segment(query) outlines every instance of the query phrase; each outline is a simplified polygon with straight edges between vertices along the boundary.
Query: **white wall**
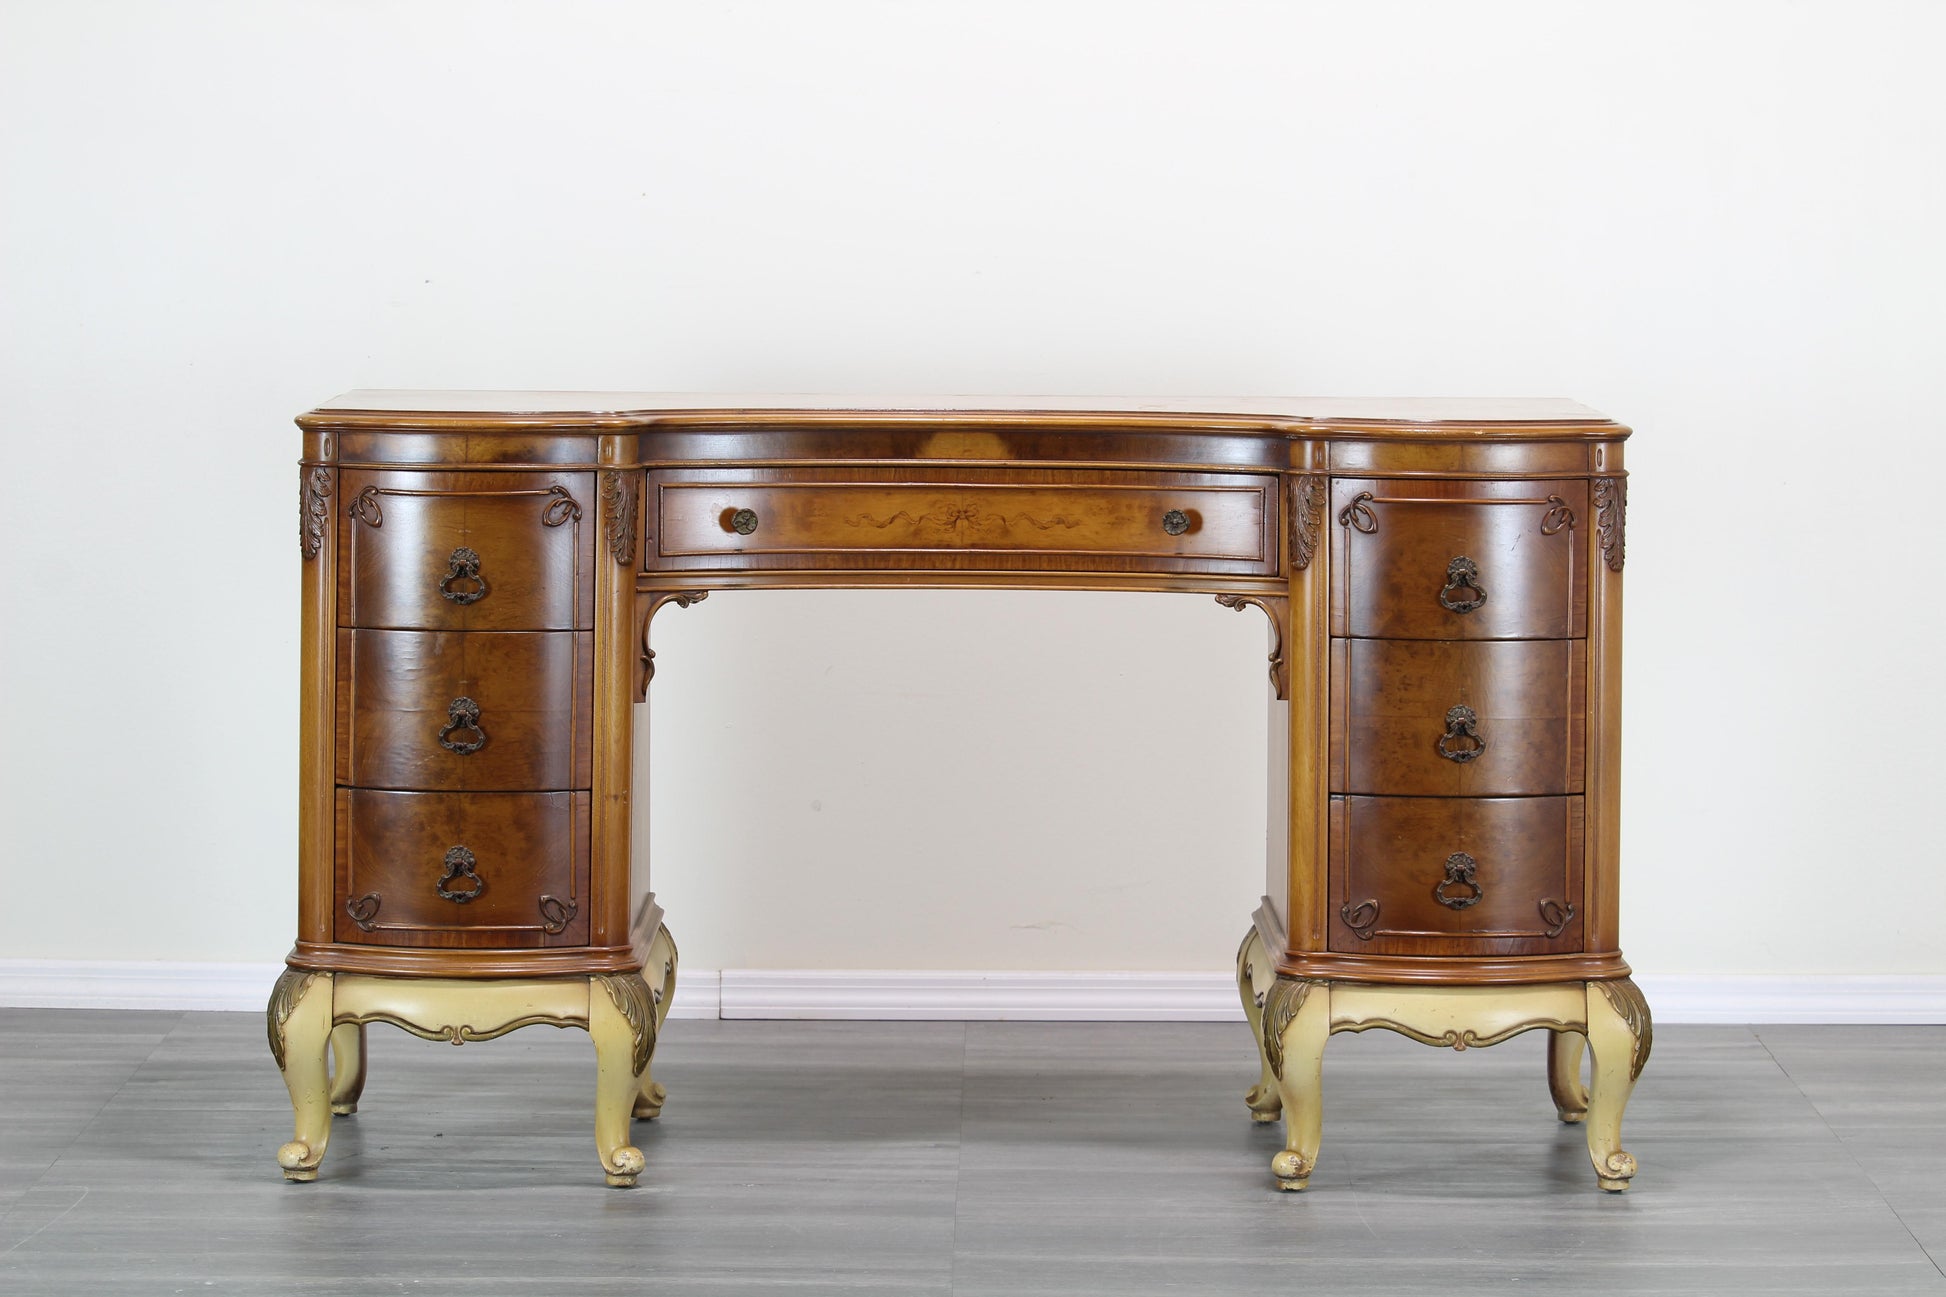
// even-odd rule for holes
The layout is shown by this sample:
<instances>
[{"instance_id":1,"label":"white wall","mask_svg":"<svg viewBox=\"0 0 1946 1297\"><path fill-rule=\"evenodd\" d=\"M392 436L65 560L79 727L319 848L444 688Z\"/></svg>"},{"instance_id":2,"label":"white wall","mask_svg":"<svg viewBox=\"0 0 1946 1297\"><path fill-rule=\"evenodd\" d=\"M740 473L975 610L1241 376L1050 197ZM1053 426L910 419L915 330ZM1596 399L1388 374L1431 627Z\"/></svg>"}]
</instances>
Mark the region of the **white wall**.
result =
<instances>
[{"instance_id":1,"label":"white wall","mask_svg":"<svg viewBox=\"0 0 1946 1297\"><path fill-rule=\"evenodd\" d=\"M292 934L297 622L292 414L347 387L381 385L1006 392L1569 395L1636 425L1628 577L1624 945L1655 973L1945 972L1940 656L1946 576L1937 559L1946 205L1946 9L1934 3L1327 4L943 3L44 3L0 9L0 409L7 502L0 512L1 958L276 960ZM1014 594L728 595L658 619L657 882L692 967L1223 968L1260 886L1263 626L1196 599Z\"/></svg>"}]
</instances>

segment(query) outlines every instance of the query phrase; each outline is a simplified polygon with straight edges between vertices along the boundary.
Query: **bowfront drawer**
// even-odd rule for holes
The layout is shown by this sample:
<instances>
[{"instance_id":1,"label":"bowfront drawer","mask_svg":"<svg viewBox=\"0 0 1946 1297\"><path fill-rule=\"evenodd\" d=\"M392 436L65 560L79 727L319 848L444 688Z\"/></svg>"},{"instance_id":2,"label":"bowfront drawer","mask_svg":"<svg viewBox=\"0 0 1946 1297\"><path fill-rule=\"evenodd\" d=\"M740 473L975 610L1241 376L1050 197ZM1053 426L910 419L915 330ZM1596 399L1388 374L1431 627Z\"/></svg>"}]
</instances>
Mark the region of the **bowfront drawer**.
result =
<instances>
[{"instance_id":1,"label":"bowfront drawer","mask_svg":"<svg viewBox=\"0 0 1946 1297\"><path fill-rule=\"evenodd\" d=\"M591 759L593 636L576 632L447 632L341 629L338 652L338 783L364 787L425 790L560 790L589 788Z\"/></svg>"},{"instance_id":2,"label":"bowfront drawer","mask_svg":"<svg viewBox=\"0 0 1946 1297\"><path fill-rule=\"evenodd\" d=\"M1335 796L1331 800L1331 868L1329 949L1345 953L1450 956L1510 956L1572 952L1582 947L1582 802L1578 796L1487 799Z\"/></svg>"},{"instance_id":3,"label":"bowfront drawer","mask_svg":"<svg viewBox=\"0 0 1946 1297\"><path fill-rule=\"evenodd\" d=\"M1427 796L1517 796L1582 792L1586 696L1586 643L1572 640L1452 641L1339 639L1332 642L1330 787L1333 792Z\"/></svg>"},{"instance_id":4,"label":"bowfront drawer","mask_svg":"<svg viewBox=\"0 0 1946 1297\"><path fill-rule=\"evenodd\" d=\"M340 626L445 630L567 630L592 628L594 528L592 475L582 473L451 473L345 470L339 488L348 516L340 529L339 594Z\"/></svg>"},{"instance_id":5,"label":"bowfront drawer","mask_svg":"<svg viewBox=\"0 0 1946 1297\"><path fill-rule=\"evenodd\" d=\"M588 884L590 804L589 793L421 793L342 789L337 792L337 940L364 944L475 948L585 945L589 920L584 910Z\"/></svg>"},{"instance_id":6,"label":"bowfront drawer","mask_svg":"<svg viewBox=\"0 0 1946 1297\"><path fill-rule=\"evenodd\" d=\"M1506 482L1344 479L1333 482L1334 541L1332 634L1339 636L1432 639L1567 639L1585 635L1586 580L1583 529L1588 525L1585 481Z\"/></svg>"},{"instance_id":7,"label":"bowfront drawer","mask_svg":"<svg viewBox=\"0 0 1946 1297\"><path fill-rule=\"evenodd\" d=\"M647 561L655 568L861 568L895 566L967 569L1182 571L1273 575L1276 565L1277 479L1271 476L1042 470L1012 472L1004 482L966 470L666 470L653 473Z\"/></svg>"}]
</instances>

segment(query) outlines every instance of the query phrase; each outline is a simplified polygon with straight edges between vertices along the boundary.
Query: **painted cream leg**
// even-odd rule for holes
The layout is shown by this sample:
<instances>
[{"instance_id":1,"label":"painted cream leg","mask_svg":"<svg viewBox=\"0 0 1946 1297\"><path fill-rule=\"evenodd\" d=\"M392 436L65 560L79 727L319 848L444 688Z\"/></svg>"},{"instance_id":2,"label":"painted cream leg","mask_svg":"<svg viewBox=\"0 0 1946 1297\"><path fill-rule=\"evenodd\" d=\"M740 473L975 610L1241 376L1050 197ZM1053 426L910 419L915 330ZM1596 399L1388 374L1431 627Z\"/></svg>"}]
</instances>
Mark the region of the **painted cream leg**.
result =
<instances>
[{"instance_id":1,"label":"painted cream leg","mask_svg":"<svg viewBox=\"0 0 1946 1297\"><path fill-rule=\"evenodd\" d=\"M293 1140L279 1147L276 1158L288 1181L314 1182L328 1141L332 1112L326 1050L332 1029L333 976L286 969L275 984L266 1012L269 1043L290 1095L294 1118Z\"/></svg>"},{"instance_id":2,"label":"painted cream leg","mask_svg":"<svg viewBox=\"0 0 1946 1297\"><path fill-rule=\"evenodd\" d=\"M1246 1094L1245 1101L1254 1122L1267 1123L1275 1121L1281 1110L1282 1103L1264 1046L1263 1029L1263 1011L1256 987L1258 971L1265 966L1264 950L1260 936L1253 925L1240 947L1237 956L1237 985L1243 1008L1259 1053L1260 1075L1258 1082Z\"/></svg>"},{"instance_id":3,"label":"painted cream leg","mask_svg":"<svg viewBox=\"0 0 1946 1297\"><path fill-rule=\"evenodd\" d=\"M659 927L650 949L643 973L654 991L656 1039L670 1010L676 983L678 953L667 927ZM653 1080L649 1068L642 1071L639 1091L633 1103L632 1115L637 1119L653 1119L659 1116L666 1099L666 1088Z\"/></svg>"},{"instance_id":4,"label":"painted cream leg","mask_svg":"<svg viewBox=\"0 0 1946 1297\"><path fill-rule=\"evenodd\" d=\"M1652 1024L1646 1000L1630 979L1586 983L1587 1038L1592 1060L1586 1128L1589 1153L1601 1187L1614 1192L1626 1189L1637 1168L1635 1159L1621 1148L1620 1131L1625 1107L1652 1047Z\"/></svg>"},{"instance_id":5,"label":"painted cream leg","mask_svg":"<svg viewBox=\"0 0 1946 1297\"><path fill-rule=\"evenodd\" d=\"M364 1024L346 1023L332 1027L329 1038L332 1061L330 1091L330 1106L333 1115L344 1116L356 1113L367 1075L366 1038Z\"/></svg>"},{"instance_id":6,"label":"painted cream leg","mask_svg":"<svg viewBox=\"0 0 1946 1297\"><path fill-rule=\"evenodd\" d=\"M631 1110L642 1089L657 1029L652 992L639 973L599 974L589 980L588 1029L595 1045L597 1068L595 1107L595 1134L598 1152L610 1186L633 1187L646 1162L642 1152L631 1144Z\"/></svg>"},{"instance_id":7,"label":"painted cream leg","mask_svg":"<svg viewBox=\"0 0 1946 1297\"><path fill-rule=\"evenodd\" d=\"M1581 1062L1586 1039L1579 1032L1550 1030L1547 1051L1547 1065L1549 1089L1560 1120L1572 1124L1581 1122L1587 1117L1588 1093L1581 1079Z\"/></svg>"},{"instance_id":8,"label":"painted cream leg","mask_svg":"<svg viewBox=\"0 0 1946 1297\"><path fill-rule=\"evenodd\" d=\"M1316 1160L1321 1139L1322 1112L1321 1075L1322 1055L1331 1030L1330 989L1328 984L1279 977L1268 992L1263 1012L1263 1038L1266 1057L1278 1088L1285 1123L1286 1147L1273 1158L1272 1169L1280 1190L1305 1190Z\"/></svg>"}]
</instances>

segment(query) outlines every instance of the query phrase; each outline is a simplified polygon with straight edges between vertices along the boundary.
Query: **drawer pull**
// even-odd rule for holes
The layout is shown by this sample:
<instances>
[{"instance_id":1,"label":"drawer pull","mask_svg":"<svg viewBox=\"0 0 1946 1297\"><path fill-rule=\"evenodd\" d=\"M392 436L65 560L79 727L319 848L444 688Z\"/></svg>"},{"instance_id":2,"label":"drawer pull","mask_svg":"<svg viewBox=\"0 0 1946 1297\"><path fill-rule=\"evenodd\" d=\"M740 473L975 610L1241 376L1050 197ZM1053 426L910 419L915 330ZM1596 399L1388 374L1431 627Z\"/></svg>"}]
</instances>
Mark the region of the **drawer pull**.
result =
<instances>
[{"instance_id":1,"label":"drawer pull","mask_svg":"<svg viewBox=\"0 0 1946 1297\"><path fill-rule=\"evenodd\" d=\"M1341 918L1359 940L1370 941L1374 935L1381 909L1380 902L1374 898L1357 904L1345 903L1340 910Z\"/></svg>"},{"instance_id":2,"label":"drawer pull","mask_svg":"<svg viewBox=\"0 0 1946 1297\"><path fill-rule=\"evenodd\" d=\"M1450 611L1461 614L1469 613L1481 607L1487 600L1487 593L1479 583L1479 567L1470 557L1460 556L1449 561L1445 583L1439 594L1439 603ZM1460 598L1452 597L1470 589L1471 597Z\"/></svg>"},{"instance_id":3,"label":"drawer pull","mask_svg":"<svg viewBox=\"0 0 1946 1297\"><path fill-rule=\"evenodd\" d=\"M436 885L437 896L460 905L477 898L485 889L484 879L475 871L476 856L464 845L456 845L446 852L444 858L444 872ZM471 883L470 889L464 891L450 888L448 883Z\"/></svg>"},{"instance_id":4,"label":"drawer pull","mask_svg":"<svg viewBox=\"0 0 1946 1297\"><path fill-rule=\"evenodd\" d=\"M1364 534L1374 534L1378 529L1378 520L1369 503L1375 500L1374 494L1368 491L1357 494L1337 515L1339 524L1350 527Z\"/></svg>"},{"instance_id":5,"label":"drawer pull","mask_svg":"<svg viewBox=\"0 0 1946 1297\"><path fill-rule=\"evenodd\" d=\"M1477 861L1467 853L1457 852L1448 856L1444 866L1445 877L1433 887L1433 896L1438 903L1453 910L1465 909L1477 903L1483 897L1483 890L1476 878ZM1448 895L1447 888L1470 888L1470 895Z\"/></svg>"},{"instance_id":6,"label":"drawer pull","mask_svg":"<svg viewBox=\"0 0 1946 1297\"><path fill-rule=\"evenodd\" d=\"M461 697L453 700L449 707L449 720L439 729L438 740L443 748L461 755L468 755L478 751L485 746L488 737L480 724L481 710L478 704L469 697ZM475 735L474 739L455 741L452 736L456 733L467 731Z\"/></svg>"},{"instance_id":7,"label":"drawer pull","mask_svg":"<svg viewBox=\"0 0 1946 1297\"><path fill-rule=\"evenodd\" d=\"M1445 719L1445 731L1437 741L1437 751L1441 757L1460 764L1474 760L1484 753L1488 744L1478 728L1478 717L1474 710L1464 705L1456 705L1448 710ZM1470 739L1471 746L1449 747L1452 742Z\"/></svg>"},{"instance_id":8,"label":"drawer pull","mask_svg":"<svg viewBox=\"0 0 1946 1297\"><path fill-rule=\"evenodd\" d=\"M374 891L355 898L348 899L345 904L345 909L348 916L360 931L369 933L374 930L376 916L382 904L382 897Z\"/></svg>"},{"instance_id":9,"label":"drawer pull","mask_svg":"<svg viewBox=\"0 0 1946 1297\"><path fill-rule=\"evenodd\" d=\"M489 592L489 585L480 572L481 556L471 548L462 547L454 550L449 559L449 572L438 582L438 589L444 598L458 605L467 606L485 597ZM471 582L474 589L455 589L453 583L458 581Z\"/></svg>"},{"instance_id":10,"label":"drawer pull","mask_svg":"<svg viewBox=\"0 0 1946 1297\"><path fill-rule=\"evenodd\" d=\"M1543 922L1550 925L1545 935L1550 939L1558 937L1575 916L1575 906L1551 898L1543 898L1538 905L1539 913Z\"/></svg>"},{"instance_id":11,"label":"drawer pull","mask_svg":"<svg viewBox=\"0 0 1946 1297\"><path fill-rule=\"evenodd\" d=\"M753 509L741 508L732 513L729 520L730 529L740 535L749 536L755 532L759 524L759 516Z\"/></svg>"},{"instance_id":12,"label":"drawer pull","mask_svg":"<svg viewBox=\"0 0 1946 1297\"><path fill-rule=\"evenodd\" d=\"M573 899L562 900L550 894L543 894L538 899L538 909L543 921L542 930L549 935L559 935L573 919L578 911L578 902Z\"/></svg>"},{"instance_id":13,"label":"drawer pull","mask_svg":"<svg viewBox=\"0 0 1946 1297\"><path fill-rule=\"evenodd\" d=\"M1171 536L1178 536L1187 532L1190 526L1190 518L1182 511L1173 509L1166 512L1163 517L1162 524L1164 531Z\"/></svg>"}]
</instances>

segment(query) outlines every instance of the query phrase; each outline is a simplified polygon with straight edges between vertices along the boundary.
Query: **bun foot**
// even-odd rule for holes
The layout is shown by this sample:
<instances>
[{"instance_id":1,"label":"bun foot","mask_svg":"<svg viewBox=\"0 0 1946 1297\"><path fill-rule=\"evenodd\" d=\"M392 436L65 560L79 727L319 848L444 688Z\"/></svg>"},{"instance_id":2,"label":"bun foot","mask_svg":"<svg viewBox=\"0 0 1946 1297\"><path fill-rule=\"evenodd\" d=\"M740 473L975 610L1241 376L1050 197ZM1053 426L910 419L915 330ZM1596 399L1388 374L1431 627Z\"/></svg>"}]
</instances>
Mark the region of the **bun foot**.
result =
<instances>
[{"instance_id":1,"label":"bun foot","mask_svg":"<svg viewBox=\"0 0 1946 1297\"><path fill-rule=\"evenodd\" d=\"M1282 1100L1273 1082L1254 1086L1246 1093L1245 1102L1254 1123L1267 1124L1277 1120L1282 1111Z\"/></svg>"},{"instance_id":2,"label":"bun foot","mask_svg":"<svg viewBox=\"0 0 1946 1297\"><path fill-rule=\"evenodd\" d=\"M667 1095L666 1088L658 1083L648 1081L645 1076L644 1087L634 1100L631 1114L634 1119L649 1120L659 1117Z\"/></svg>"},{"instance_id":3,"label":"bun foot","mask_svg":"<svg viewBox=\"0 0 1946 1297\"><path fill-rule=\"evenodd\" d=\"M1627 1190L1638 1168L1635 1159L1628 1152L1619 1150L1605 1157L1597 1172L1598 1185L1605 1191L1618 1193Z\"/></svg>"},{"instance_id":4,"label":"bun foot","mask_svg":"<svg viewBox=\"0 0 1946 1297\"><path fill-rule=\"evenodd\" d=\"M1307 1190L1309 1177L1313 1168L1312 1163L1294 1151L1287 1149L1280 1152L1273 1158L1272 1169L1278 1188L1285 1191L1297 1192Z\"/></svg>"},{"instance_id":5,"label":"bun foot","mask_svg":"<svg viewBox=\"0 0 1946 1297\"><path fill-rule=\"evenodd\" d=\"M1576 1125L1584 1123L1587 1115L1585 1110L1574 1111L1557 1109L1557 1117L1562 1124Z\"/></svg>"},{"instance_id":6,"label":"bun foot","mask_svg":"<svg viewBox=\"0 0 1946 1297\"><path fill-rule=\"evenodd\" d=\"M353 1115L359 1110L356 1100L344 1102L335 1102L331 1104L331 1110L334 1116L348 1116Z\"/></svg>"},{"instance_id":7,"label":"bun foot","mask_svg":"<svg viewBox=\"0 0 1946 1297\"><path fill-rule=\"evenodd\" d=\"M300 1141L293 1141L279 1147L276 1157L286 1180L293 1182L315 1182L322 1153L314 1154L308 1145Z\"/></svg>"},{"instance_id":8,"label":"bun foot","mask_svg":"<svg viewBox=\"0 0 1946 1297\"><path fill-rule=\"evenodd\" d=\"M625 1188L636 1187L638 1175L646 1165L645 1157L640 1150L632 1146L622 1146L611 1153L606 1171L606 1182L610 1187Z\"/></svg>"}]
</instances>

